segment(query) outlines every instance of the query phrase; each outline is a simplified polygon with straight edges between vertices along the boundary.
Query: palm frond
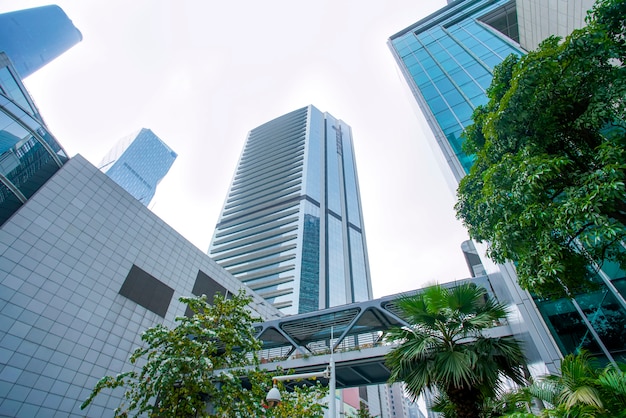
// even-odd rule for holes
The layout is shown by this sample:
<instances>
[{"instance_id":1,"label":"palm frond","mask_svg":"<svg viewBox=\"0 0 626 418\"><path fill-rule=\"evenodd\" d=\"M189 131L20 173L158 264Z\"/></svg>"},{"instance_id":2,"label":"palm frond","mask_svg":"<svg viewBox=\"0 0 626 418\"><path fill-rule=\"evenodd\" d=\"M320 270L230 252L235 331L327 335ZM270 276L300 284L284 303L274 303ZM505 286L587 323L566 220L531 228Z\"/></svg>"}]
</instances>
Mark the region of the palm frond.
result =
<instances>
[{"instance_id":1,"label":"palm frond","mask_svg":"<svg viewBox=\"0 0 626 418\"><path fill-rule=\"evenodd\" d=\"M561 393L560 397L562 402L566 407L571 408L578 404L588 405L599 409L603 409L603 403L600 398L600 394L598 390L591 386L581 386L571 390L568 388Z\"/></svg>"}]
</instances>

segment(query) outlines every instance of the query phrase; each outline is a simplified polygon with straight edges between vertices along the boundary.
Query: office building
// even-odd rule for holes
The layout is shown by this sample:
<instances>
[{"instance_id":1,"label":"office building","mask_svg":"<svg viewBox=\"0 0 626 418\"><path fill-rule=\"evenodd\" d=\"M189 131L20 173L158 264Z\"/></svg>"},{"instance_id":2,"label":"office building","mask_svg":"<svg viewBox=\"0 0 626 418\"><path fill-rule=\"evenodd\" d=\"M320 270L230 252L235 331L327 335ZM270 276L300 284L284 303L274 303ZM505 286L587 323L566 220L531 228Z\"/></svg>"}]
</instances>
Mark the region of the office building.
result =
<instances>
[{"instance_id":1,"label":"office building","mask_svg":"<svg viewBox=\"0 0 626 418\"><path fill-rule=\"evenodd\" d=\"M409 418L409 414L408 410L409 404L408 398L404 394L404 387L403 383L395 383L383 386L387 389L383 404L386 409L387 415L392 418Z\"/></svg>"},{"instance_id":2,"label":"office building","mask_svg":"<svg viewBox=\"0 0 626 418\"><path fill-rule=\"evenodd\" d=\"M67 160L67 154L45 125L32 99L22 83L21 79L5 53L0 53L0 225L7 221L19 207L25 203Z\"/></svg>"},{"instance_id":3,"label":"office building","mask_svg":"<svg viewBox=\"0 0 626 418\"><path fill-rule=\"evenodd\" d=\"M178 297L205 294L210 298L217 292L236 292L243 286L195 246L186 240L102 172L79 155L69 159L0 229L0 399L0 416L24 418L60 416L67 417L110 417L124 394L119 390L102 392L85 411L79 408L101 377L130 370L129 357L135 348L142 346L141 332L157 324L172 326L176 317L185 315L185 306L178 301ZM254 292L248 291L253 298L250 308L263 319L275 319L281 314Z\"/></svg>"},{"instance_id":4,"label":"office building","mask_svg":"<svg viewBox=\"0 0 626 418\"><path fill-rule=\"evenodd\" d=\"M526 51L535 47L541 38L551 34L566 35L571 29L583 26L585 13L594 2L589 0L549 1L531 0L459 0L450 3L438 11L390 37L388 44L421 111L428 122L452 176L457 182L467 173L472 164L472 157L462 152L460 135L464 128L472 123L471 116L474 107L488 102L485 92L491 81L493 68L509 54L523 55ZM513 301L526 323L534 324L528 335L540 342L539 352L548 369L553 371L561 356L584 348L604 361L626 359L626 335L623 330L626 325L626 274L613 264L606 263L598 273L599 290L585 295L579 295L573 300L553 300L533 299L529 293L521 290L516 283L515 268L510 264L497 266L482 257L486 273L499 272L513 295ZM470 266L478 266L472 248L464 248ZM541 316L533 319L537 307Z\"/></svg>"},{"instance_id":5,"label":"office building","mask_svg":"<svg viewBox=\"0 0 626 418\"><path fill-rule=\"evenodd\" d=\"M148 206L155 194L157 185L167 173L178 155L149 129L144 128L120 140L107 154L98 165L99 169L105 173L144 205Z\"/></svg>"},{"instance_id":6,"label":"office building","mask_svg":"<svg viewBox=\"0 0 626 418\"><path fill-rule=\"evenodd\" d=\"M228 271L286 314L301 313L371 298L371 284L351 128L344 122L310 105L272 120L250 131L238 164L209 249L209 255Z\"/></svg>"},{"instance_id":7,"label":"office building","mask_svg":"<svg viewBox=\"0 0 626 418\"><path fill-rule=\"evenodd\" d=\"M0 52L5 52L12 62L20 77L25 78L57 57L82 40L82 35L61 8L55 5L46 6L0 14Z\"/></svg>"}]
</instances>

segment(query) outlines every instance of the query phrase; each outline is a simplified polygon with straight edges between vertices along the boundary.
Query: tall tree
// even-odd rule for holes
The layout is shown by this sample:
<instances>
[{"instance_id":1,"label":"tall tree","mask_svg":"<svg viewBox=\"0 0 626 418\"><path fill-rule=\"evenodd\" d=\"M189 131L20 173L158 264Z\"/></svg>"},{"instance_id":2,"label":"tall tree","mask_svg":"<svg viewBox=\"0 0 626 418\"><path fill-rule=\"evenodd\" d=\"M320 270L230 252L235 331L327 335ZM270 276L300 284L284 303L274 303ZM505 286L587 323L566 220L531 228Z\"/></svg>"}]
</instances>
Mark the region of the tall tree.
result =
<instances>
[{"instance_id":1,"label":"tall tree","mask_svg":"<svg viewBox=\"0 0 626 418\"><path fill-rule=\"evenodd\" d=\"M459 184L456 211L472 238L489 243L488 255L497 262L515 261L521 286L544 296L561 296L593 287L592 275L588 268L591 262L601 265L605 260L617 261L626 269L626 253L623 246L626 236L626 62L626 2L622 0L598 0L587 20L588 26L574 32L563 41L555 37L548 38L537 49L520 58L512 55L494 69L494 78L488 91L489 103L474 110L474 124L465 131L465 151L477 157L469 173Z\"/></svg>"},{"instance_id":2,"label":"tall tree","mask_svg":"<svg viewBox=\"0 0 626 418\"><path fill-rule=\"evenodd\" d=\"M114 376L105 376L96 385L88 399L80 406L84 410L103 389L124 388L123 401L114 412L115 417L146 414L150 417L212 417L289 416L294 410L302 417L323 417L321 401L325 393L318 385L308 388L301 388L294 394L284 397L285 401L276 410L267 410L264 406L265 396L272 384L271 376L257 367L259 363L256 353L261 347L260 341L255 338L254 318L247 307L251 299L242 291L228 298L216 294L212 304L207 303L206 296L198 298L179 298L193 311L193 316L176 318L177 325L170 329L160 324L145 331L141 336L145 346L135 350L130 359L134 366L133 370Z\"/></svg>"},{"instance_id":3,"label":"tall tree","mask_svg":"<svg viewBox=\"0 0 626 418\"><path fill-rule=\"evenodd\" d=\"M387 355L387 363L391 370L390 382L403 381L408 392L416 399L425 390L435 390L444 394L451 404L458 418L481 416L481 408L486 398L495 396L501 388L503 378L507 377L520 384L525 382L523 371L525 359L519 344L513 337L490 337L483 335L483 331L494 326L497 322L506 318L507 314L504 306L488 296L486 290L466 282L451 289L439 286L434 286L424 289L422 293L400 299L397 304L410 326L390 330L386 337L387 341L400 344Z\"/></svg>"}]
</instances>

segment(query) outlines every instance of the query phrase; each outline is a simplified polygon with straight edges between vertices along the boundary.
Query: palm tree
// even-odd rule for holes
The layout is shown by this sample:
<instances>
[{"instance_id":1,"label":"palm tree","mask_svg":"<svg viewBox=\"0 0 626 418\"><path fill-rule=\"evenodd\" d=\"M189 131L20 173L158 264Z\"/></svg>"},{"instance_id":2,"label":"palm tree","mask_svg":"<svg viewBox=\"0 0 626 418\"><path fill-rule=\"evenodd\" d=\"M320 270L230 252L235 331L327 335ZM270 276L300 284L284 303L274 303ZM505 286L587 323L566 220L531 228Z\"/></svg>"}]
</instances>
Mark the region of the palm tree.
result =
<instances>
[{"instance_id":1,"label":"palm tree","mask_svg":"<svg viewBox=\"0 0 626 418\"><path fill-rule=\"evenodd\" d=\"M623 371L610 365L603 369L599 369L587 351L581 351L580 353L567 355L561 362L560 375L552 375L542 378L524 390L532 396L548 404L548 408L542 412L543 417L604 417L609 418L626 417L626 376ZM622 369L626 367L622 364Z\"/></svg>"},{"instance_id":2,"label":"palm tree","mask_svg":"<svg viewBox=\"0 0 626 418\"><path fill-rule=\"evenodd\" d=\"M492 327L507 316L506 307L487 295L486 290L470 283L465 283L452 288L445 288L438 285L426 288L419 294L402 298L396 302L409 326L392 329L386 334L386 341L401 343L387 355L387 363L391 371L390 382L403 381L409 394L416 398L425 390L434 390L444 394L452 405L457 418L481 417L481 406L487 398L495 396L502 387L503 378L507 377L519 384L525 384L524 372L525 358L518 342L512 337L490 337L483 335L483 331Z\"/></svg>"}]
</instances>

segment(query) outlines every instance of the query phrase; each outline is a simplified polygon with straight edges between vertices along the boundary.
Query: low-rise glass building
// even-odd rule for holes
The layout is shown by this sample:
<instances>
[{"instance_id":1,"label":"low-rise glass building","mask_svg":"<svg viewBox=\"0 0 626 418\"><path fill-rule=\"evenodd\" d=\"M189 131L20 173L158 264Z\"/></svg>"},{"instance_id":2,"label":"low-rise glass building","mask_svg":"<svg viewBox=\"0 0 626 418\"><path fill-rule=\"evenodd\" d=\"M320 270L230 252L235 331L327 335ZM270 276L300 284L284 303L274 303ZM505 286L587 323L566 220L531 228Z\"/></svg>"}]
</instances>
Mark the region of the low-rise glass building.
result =
<instances>
[{"instance_id":1,"label":"low-rise glass building","mask_svg":"<svg viewBox=\"0 0 626 418\"><path fill-rule=\"evenodd\" d=\"M48 130L33 101L23 85L21 80L6 54L0 52L0 225L4 222L42 186L68 160L67 155L59 143Z\"/></svg>"}]
</instances>

